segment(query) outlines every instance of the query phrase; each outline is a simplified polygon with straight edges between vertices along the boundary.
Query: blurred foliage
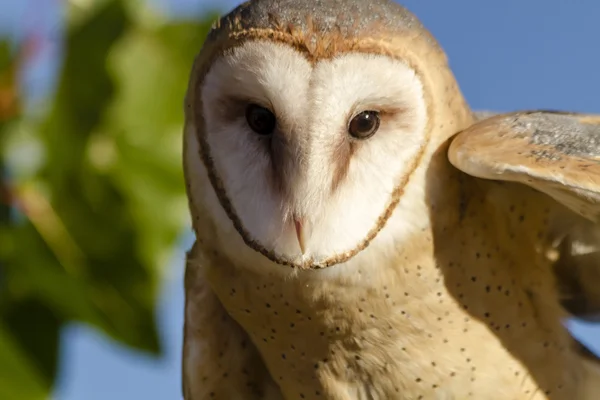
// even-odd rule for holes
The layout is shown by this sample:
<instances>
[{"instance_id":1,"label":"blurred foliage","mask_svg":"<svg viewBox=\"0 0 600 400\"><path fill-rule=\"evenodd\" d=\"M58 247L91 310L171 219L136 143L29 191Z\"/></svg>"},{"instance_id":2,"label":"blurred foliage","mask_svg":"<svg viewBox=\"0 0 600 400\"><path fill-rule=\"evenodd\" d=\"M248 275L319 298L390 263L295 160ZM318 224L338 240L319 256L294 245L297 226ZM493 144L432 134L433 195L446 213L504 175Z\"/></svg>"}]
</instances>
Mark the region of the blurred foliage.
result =
<instances>
[{"instance_id":1,"label":"blurred foliage","mask_svg":"<svg viewBox=\"0 0 600 400\"><path fill-rule=\"evenodd\" d=\"M154 354L161 354L154 314L158 284L179 236L188 221L180 157L184 92L194 56L199 49L213 18L200 22L168 22L148 16L147 9L134 0L102 0L84 9L70 8L64 40L64 58L57 90L44 117L35 118L24 114L17 81L26 51L11 48L6 41L0 44L0 236L0 399L46 399L55 380L60 357L59 334L65 324L74 321L91 325L123 344Z\"/></svg>"}]
</instances>

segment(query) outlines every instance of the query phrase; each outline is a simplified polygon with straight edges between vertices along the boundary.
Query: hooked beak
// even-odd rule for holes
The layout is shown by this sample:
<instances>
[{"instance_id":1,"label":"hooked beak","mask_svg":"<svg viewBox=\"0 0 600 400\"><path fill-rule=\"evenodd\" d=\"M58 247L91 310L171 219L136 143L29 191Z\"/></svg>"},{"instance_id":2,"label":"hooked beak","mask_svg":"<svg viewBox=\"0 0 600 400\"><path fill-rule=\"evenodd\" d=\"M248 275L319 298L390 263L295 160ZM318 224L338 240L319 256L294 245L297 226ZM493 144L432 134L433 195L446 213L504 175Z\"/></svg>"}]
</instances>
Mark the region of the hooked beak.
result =
<instances>
[{"instance_id":1,"label":"hooked beak","mask_svg":"<svg viewBox=\"0 0 600 400\"><path fill-rule=\"evenodd\" d=\"M298 241L299 246L302 254L303 256L305 253L305 249L304 232L303 227L302 220L296 217L294 217L294 222L296 234Z\"/></svg>"}]
</instances>

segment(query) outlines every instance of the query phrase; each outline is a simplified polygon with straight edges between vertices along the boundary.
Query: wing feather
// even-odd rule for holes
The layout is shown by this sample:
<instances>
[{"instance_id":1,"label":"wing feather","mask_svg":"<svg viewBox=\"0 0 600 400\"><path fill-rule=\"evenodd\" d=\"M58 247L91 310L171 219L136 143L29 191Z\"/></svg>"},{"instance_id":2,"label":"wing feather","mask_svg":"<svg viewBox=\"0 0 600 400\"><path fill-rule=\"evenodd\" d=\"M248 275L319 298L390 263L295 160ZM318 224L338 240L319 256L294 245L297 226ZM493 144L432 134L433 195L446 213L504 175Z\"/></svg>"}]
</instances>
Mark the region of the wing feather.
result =
<instances>
[{"instance_id":1,"label":"wing feather","mask_svg":"<svg viewBox=\"0 0 600 400\"><path fill-rule=\"evenodd\" d=\"M600 115L579 114L548 111L525 111L498 115L483 119L458 134L451 143L448 154L451 163L460 170L477 177L488 179L519 182L530 186L547 194L577 213L594 222L600 222Z\"/></svg>"}]
</instances>

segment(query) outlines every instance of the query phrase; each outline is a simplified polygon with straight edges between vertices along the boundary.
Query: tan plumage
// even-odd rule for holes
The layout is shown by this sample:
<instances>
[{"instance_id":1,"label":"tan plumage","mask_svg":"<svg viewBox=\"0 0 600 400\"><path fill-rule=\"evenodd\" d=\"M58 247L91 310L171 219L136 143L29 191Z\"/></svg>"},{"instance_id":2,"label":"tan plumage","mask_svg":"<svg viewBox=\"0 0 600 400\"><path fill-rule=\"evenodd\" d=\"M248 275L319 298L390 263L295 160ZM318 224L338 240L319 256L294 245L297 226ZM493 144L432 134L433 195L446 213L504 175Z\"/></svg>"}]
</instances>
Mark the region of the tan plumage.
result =
<instances>
[{"instance_id":1,"label":"tan plumage","mask_svg":"<svg viewBox=\"0 0 600 400\"><path fill-rule=\"evenodd\" d=\"M473 176L489 179L519 182L533 187L551 196L577 213L594 222L600 222L600 116L568 113L536 111L538 112L520 112L492 117L484 120L461 133L453 140L449 154L450 160L456 167Z\"/></svg>"},{"instance_id":2,"label":"tan plumage","mask_svg":"<svg viewBox=\"0 0 600 400\"><path fill-rule=\"evenodd\" d=\"M600 311L598 265L595 261L599 189L597 117L535 112L477 118L465 103L441 49L413 15L391 1L330 0L302 1L252 0L234 10L214 27L195 63L187 95L184 166L196 241L188 256L185 282L186 298L183 374L184 397L189 400L216 399L596 399L600 394L600 372L593 357L567 333L560 320L570 313L591 315ZM346 135L347 123L363 110L377 109L380 127L373 137L358 141ZM268 136L257 138L244 123L249 104L258 104L274 113L278 122ZM585 243L592 247L591 253L578 250Z\"/></svg>"}]
</instances>

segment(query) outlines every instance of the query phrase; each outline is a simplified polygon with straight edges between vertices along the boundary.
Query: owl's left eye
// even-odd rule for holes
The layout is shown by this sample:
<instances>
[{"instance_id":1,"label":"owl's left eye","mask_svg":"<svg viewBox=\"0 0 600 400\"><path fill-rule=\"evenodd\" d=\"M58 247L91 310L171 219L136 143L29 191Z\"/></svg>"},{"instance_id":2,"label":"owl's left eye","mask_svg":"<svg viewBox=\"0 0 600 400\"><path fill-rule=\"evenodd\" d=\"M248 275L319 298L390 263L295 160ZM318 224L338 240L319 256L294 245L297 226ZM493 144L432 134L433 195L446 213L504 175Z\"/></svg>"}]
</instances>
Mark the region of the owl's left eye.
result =
<instances>
[{"instance_id":1,"label":"owl's left eye","mask_svg":"<svg viewBox=\"0 0 600 400\"><path fill-rule=\"evenodd\" d=\"M272 134L275 129L276 125L276 118L274 114L268 109L258 105L254 104L250 104L246 109L246 119L249 126L253 131L260 135L268 135Z\"/></svg>"},{"instance_id":2,"label":"owl's left eye","mask_svg":"<svg viewBox=\"0 0 600 400\"><path fill-rule=\"evenodd\" d=\"M379 128L380 122L379 113L375 111L363 111L352 118L350 122L348 127L348 131L350 135L357 139L366 139L374 135Z\"/></svg>"}]
</instances>

